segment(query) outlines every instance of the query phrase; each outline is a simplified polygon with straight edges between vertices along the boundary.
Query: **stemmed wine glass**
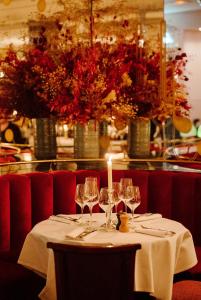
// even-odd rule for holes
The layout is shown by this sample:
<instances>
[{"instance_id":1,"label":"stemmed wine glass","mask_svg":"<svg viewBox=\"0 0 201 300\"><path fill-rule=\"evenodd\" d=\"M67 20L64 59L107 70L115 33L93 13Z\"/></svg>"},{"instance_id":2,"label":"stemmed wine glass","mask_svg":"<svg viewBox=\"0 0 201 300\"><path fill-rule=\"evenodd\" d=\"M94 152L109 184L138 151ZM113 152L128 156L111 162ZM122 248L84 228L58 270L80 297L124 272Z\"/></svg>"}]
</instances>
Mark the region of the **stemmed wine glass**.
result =
<instances>
[{"instance_id":1,"label":"stemmed wine glass","mask_svg":"<svg viewBox=\"0 0 201 300\"><path fill-rule=\"evenodd\" d=\"M92 212L94 205L96 205L98 202L98 194L99 194L97 182L97 178L95 177L86 177L84 187L84 195L87 199L87 204L89 208L90 214L90 225L91 225L93 221L92 216Z\"/></svg>"},{"instance_id":2,"label":"stemmed wine glass","mask_svg":"<svg viewBox=\"0 0 201 300\"><path fill-rule=\"evenodd\" d=\"M133 178L121 178L120 180L119 193L119 197L120 201L123 201L124 203L125 208L125 212L127 212L127 207L126 203L128 199L127 192L127 187L133 186L132 179Z\"/></svg>"},{"instance_id":3,"label":"stemmed wine glass","mask_svg":"<svg viewBox=\"0 0 201 300\"><path fill-rule=\"evenodd\" d=\"M83 184L77 184L75 194L75 202L80 206L81 210L81 216L80 221L84 220L83 219L83 217L84 209L85 205L87 205L88 200L85 195L85 185Z\"/></svg>"},{"instance_id":4,"label":"stemmed wine glass","mask_svg":"<svg viewBox=\"0 0 201 300\"><path fill-rule=\"evenodd\" d=\"M118 205L121 201L120 197L119 199L120 184L119 182L114 182L112 183L113 195L115 210L116 215L118 211Z\"/></svg>"},{"instance_id":5,"label":"stemmed wine glass","mask_svg":"<svg viewBox=\"0 0 201 300\"><path fill-rule=\"evenodd\" d=\"M105 212L106 216L106 227L105 225L107 232L110 228L111 224L111 217L112 209L115 204L114 199L114 190L112 190L112 191L107 188L101 188L99 198L99 205L104 212Z\"/></svg>"},{"instance_id":6,"label":"stemmed wine glass","mask_svg":"<svg viewBox=\"0 0 201 300\"><path fill-rule=\"evenodd\" d=\"M141 202L141 198L139 186L128 186L127 189L127 196L126 205L130 208L132 215L132 225L134 222L134 213L135 209L139 206Z\"/></svg>"}]
</instances>

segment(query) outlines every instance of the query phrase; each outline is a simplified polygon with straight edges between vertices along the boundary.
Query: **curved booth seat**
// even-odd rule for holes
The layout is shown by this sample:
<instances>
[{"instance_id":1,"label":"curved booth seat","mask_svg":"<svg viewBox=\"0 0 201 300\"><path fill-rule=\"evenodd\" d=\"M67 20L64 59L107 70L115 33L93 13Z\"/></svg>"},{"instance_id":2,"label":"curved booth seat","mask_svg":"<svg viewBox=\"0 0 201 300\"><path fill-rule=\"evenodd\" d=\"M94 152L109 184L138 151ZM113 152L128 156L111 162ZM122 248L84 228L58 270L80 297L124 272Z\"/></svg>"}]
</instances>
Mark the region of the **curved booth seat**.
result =
<instances>
[{"instance_id":1,"label":"curved booth seat","mask_svg":"<svg viewBox=\"0 0 201 300\"><path fill-rule=\"evenodd\" d=\"M97 176L99 187L107 186L107 170L88 170L64 171L40 172L34 172L26 174L10 174L0 176L0 265L6 262L15 265L23 243L27 234L35 224L45 219L54 214L65 213L74 213L79 212L79 208L76 204L74 199L76 184L84 182L86 176ZM200 224L201 206L201 173L176 172L156 170L157 171L137 170L132 169L130 170L113 170L113 181L118 181L123 177L131 177L134 185L139 185L142 199L141 204L135 211L141 213L147 212L160 213L164 217L173 219L180 222L191 231L196 246L201 246L201 228ZM6 269L2 266L0 271L2 277L6 274ZM98 204L93 210L97 212L100 210ZM0 294L3 294L2 288L0 284ZM27 299L22 295L21 300ZM123 208L120 203L119 209ZM40 279L38 284L41 285Z\"/></svg>"},{"instance_id":2,"label":"curved booth seat","mask_svg":"<svg viewBox=\"0 0 201 300\"><path fill-rule=\"evenodd\" d=\"M27 234L36 223L48 218L51 214L66 213L75 213L79 211L74 199L76 184L84 182L86 176L97 176L99 188L107 186L107 170L88 170L68 171L64 171L40 172L36 172L25 174L10 174L0 176L0 250L12 250L21 249L22 245ZM137 213L152 212L161 213L164 217L173 219L180 222L190 230L193 236L195 244L201 246L201 229L200 225L201 205L201 173L195 173L162 171L130 170L113 170L113 181L118 181L123 177L131 177L134 185L139 185L141 193L141 204L136 210ZM98 204L95 211L99 211Z\"/></svg>"}]
</instances>

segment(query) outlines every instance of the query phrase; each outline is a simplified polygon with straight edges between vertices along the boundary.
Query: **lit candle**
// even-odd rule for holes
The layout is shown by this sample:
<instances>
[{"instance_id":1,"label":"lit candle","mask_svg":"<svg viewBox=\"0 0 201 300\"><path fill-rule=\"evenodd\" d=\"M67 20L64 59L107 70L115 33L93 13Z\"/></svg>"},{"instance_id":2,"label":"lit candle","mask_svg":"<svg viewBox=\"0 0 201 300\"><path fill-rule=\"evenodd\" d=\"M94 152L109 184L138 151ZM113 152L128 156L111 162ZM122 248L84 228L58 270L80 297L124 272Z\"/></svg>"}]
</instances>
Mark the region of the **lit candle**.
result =
<instances>
[{"instance_id":1,"label":"lit candle","mask_svg":"<svg viewBox=\"0 0 201 300\"><path fill-rule=\"evenodd\" d=\"M108 188L110 192L112 189L112 160L111 156L110 156L107 162L108 172Z\"/></svg>"}]
</instances>

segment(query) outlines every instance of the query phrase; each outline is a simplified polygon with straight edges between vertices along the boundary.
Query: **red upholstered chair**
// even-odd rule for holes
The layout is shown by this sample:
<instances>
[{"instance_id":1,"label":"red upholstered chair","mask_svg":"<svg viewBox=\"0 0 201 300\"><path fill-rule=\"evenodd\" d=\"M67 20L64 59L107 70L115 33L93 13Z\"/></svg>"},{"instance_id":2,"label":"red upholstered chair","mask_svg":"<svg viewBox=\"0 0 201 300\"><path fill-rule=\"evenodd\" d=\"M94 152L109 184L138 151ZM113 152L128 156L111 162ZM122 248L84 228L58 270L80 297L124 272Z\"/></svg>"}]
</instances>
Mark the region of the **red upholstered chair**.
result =
<instances>
[{"instance_id":1,"label":"red upholstered chair","mask_svg":"<svg viewBox=\"0 0 201 300\"><path fill-rule=\"evenodd\" d=\"M70 245L54 243L47 243L47 248L52 248L54 252L55 262L56 281L57 291L57 300L76 300L80 299L95 300L101 300L105 299L110 300L123 300L138 299L133 292L134 286L134 271L136 251L141 248L141 244L118 246L104 246L106 247L96 246Z\"/></svg>"},{"instance_id":2,"label":"red upholstered chair","mask_svg":"<svg viewBox=\"0 0 201 300\"><path fill-rule=\"evenodd\" d=\"M173 287L173 291L172 300L200 300L201 298L201 282L199 281L188 280L184 280L182 281L181 281L174 283Z\"/></svg>"}]
</instances>

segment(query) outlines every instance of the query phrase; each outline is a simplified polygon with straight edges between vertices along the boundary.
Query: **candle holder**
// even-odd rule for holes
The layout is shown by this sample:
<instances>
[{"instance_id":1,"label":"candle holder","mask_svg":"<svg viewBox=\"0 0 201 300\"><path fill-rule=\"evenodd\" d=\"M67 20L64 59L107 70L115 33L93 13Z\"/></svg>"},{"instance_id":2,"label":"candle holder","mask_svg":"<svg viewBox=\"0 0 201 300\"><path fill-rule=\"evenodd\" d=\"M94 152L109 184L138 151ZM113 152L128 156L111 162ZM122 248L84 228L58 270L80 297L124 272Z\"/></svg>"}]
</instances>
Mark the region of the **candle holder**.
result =
<instances>
[{"instance_id":1,"label":"candle holder","mask_svg":"<svg viewBox=\"0 0 201 300\"><path fill-rule=\"evenodd\" d=\"M111 230L112 222L112 209L114 205L113 196L113 189L109 189L108 187L108 203L109 203L106 213L106 229L107 231Z\"/></svg>"}]
</instances>

